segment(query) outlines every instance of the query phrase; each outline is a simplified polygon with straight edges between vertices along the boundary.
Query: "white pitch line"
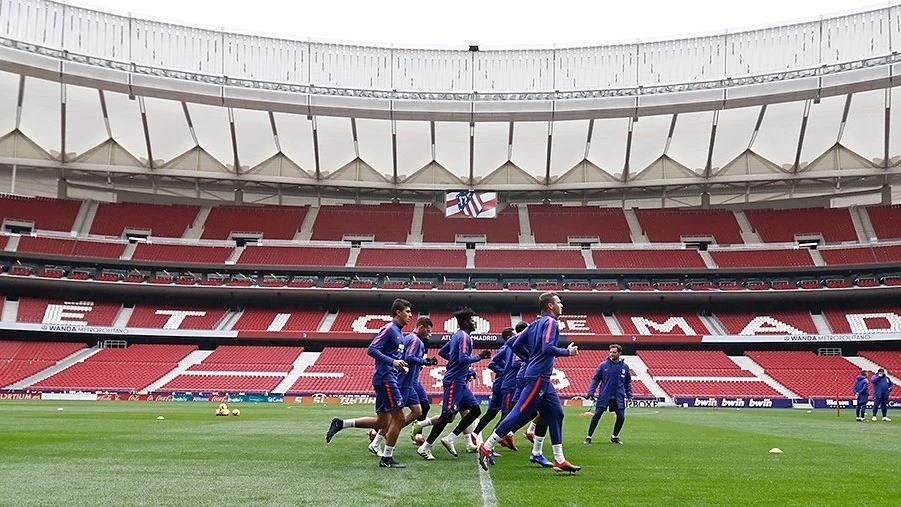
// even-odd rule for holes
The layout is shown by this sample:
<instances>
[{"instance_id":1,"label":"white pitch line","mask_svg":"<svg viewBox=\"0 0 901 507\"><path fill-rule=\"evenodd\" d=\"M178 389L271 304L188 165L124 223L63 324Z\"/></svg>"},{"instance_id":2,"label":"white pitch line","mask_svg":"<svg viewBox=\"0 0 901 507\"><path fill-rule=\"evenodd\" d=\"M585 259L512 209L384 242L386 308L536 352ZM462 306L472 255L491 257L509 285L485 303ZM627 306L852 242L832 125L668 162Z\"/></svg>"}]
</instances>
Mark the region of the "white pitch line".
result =
<instances>
[{"instance_id":1,"label":"white pitch line","mask_svg":"<svg viewBox=\"0 0 901 507\"><path fill-rule=\"evenodd\" d=\"M490 473L482 469L481 465L480 465L477 460L476 465L479 471L480 484L481 488L482 504L485 507L497 507L498 504L492 479L491 478Z\"/></svg>"}]
</instances>

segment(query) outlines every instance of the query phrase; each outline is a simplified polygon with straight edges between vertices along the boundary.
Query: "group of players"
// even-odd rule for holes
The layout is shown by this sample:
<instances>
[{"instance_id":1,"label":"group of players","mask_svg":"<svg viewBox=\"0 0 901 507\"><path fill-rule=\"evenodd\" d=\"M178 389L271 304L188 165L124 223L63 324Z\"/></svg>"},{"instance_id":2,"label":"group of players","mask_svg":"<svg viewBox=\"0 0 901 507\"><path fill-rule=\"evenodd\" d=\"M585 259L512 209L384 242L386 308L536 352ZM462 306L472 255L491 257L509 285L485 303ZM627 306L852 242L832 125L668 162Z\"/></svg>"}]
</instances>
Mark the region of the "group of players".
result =
<instances>
[{"instance_id":1,"label":"group of players","mask_svg":"<svg viewBox=\"0 0 901 507\"><path fill-rule=\"evenodd\" d=\"M456 446L459 436L464 435L467 447L478 452L480 466L486 470L497 461L495 448L498 444L515 451L514 433L529 424L526 435L534 444L528 461L544 467L566 472L577 472L582 468L567 461L563 453L562 426L564 415L559 397L550 379L556 357L578 355L578 347L571 343L565 348L558 346L559 330L557 319L562 312L563 305L557 293L545 292L539 298L540 317L531 323L522 322L502 333L504 343L491 360L489 368L496 374L488 409L483 418L479 404L467 383L476 376L472 364L492 357L488 349L474 355L471 334L475 329L475 312L467 307L454 313L459 328L437 354L448 361L442 385L444 389L440 414L428 419L430 401L418 377L422 367L437 364L437 358L427 356L426 348L433 322L427 317L419 317L412 333L404 335L402 329L413 319L410 301L396 299L392 305L392 321L384 325L369 344L368 353L375 361L373 384L375 390L376 416L351 419L332 418L326 437L327 443L341 430L352 427L369 428L372 439L368 450L380 457L379 466L389 468L402 468L406 466L393 459L401 428L412 424L411 438L418 444L417 454L425 460L433 460L432 447L459 412L461 418L451 432L439 440L441 444L452 456L458 456ZM630 370L620 358L621 346L611 345L609 358L599 365L589 389L588 399L598 390L596 410L584 443L589 445L600 417L607 409L617 416L611 443L622 444L618 436L624 422L626 401L632 398ZM488 438L483 441L479 435L499 412L503 416ZM548 431L552 442L553 462L543 455L543 444ZM426 439L417 433L428 426L432 427Z\"/></svg>"}]
</instances>

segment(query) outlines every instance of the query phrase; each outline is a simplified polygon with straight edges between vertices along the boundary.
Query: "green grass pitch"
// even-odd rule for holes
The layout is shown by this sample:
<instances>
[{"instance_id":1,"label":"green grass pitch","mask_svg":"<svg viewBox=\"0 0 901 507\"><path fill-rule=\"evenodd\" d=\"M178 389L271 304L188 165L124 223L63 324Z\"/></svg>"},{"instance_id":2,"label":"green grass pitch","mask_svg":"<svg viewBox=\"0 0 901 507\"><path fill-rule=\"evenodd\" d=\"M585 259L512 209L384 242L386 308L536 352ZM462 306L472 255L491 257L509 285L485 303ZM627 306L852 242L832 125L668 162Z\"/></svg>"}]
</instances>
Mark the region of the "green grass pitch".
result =
<instances>
[{"instance_id":1,"label":"green grass pitch","mask_svg":"<svg viewBox=\"0 0 901 507\"><path fill-rule=\"evenodd\" d=\"M2 401L0 409L0 506L231 506L344 505L401 506L476 506L485 504L475 454L453 458L437 445L435 462L426 462L417 457L407 432L402 433L396 458L409 466L404 470L379 469L376 458L368 453L365 430L348 428L327 445L323 439L330 418L370 415L372 406L354 406L238 404L241 417L213 417L214 403L194 403ZM716 505L833 506L897 505L901 500L901 481L897 481L901 444L901 416L894 422L855 422L853 412L813 411L782 409L738 410L733 409L630 409L621 447L607 443L613 418L605 414L591 446L581 444L589 420L575 408L567 408L564 426L566 458L585 468L577 475L559 474L527 463L528 443L519 435L520 452L498 449L502 454L490 475L498 506L711 506ZM773 447L781 448L785 454L769 454Z\"/></svg>"}]
</instances>

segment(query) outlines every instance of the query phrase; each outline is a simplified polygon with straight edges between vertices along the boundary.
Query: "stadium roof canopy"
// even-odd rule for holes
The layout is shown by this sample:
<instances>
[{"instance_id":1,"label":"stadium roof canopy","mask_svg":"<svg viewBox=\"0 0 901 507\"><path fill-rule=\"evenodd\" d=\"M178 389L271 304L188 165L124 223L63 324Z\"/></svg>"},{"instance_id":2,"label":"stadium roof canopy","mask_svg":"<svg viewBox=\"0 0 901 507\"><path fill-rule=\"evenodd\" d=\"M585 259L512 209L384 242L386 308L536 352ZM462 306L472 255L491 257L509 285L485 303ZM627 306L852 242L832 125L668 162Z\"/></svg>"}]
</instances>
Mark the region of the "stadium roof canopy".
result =
<instances>
[{"instance_id":1,"label":"stadium roof canopy","mask_svg":"<svg viewBox=\"0 0 901 507\"><path fill-rule=\"evenodd\" d=\"M785 197L870 194L884 201L901 170L901 68L901 5L838 17L736 33L623 45L491 51L464 51L353 46L252 36L121 16L43 0L0 0L0 188L46 194L48 181L60 179L59 193L82 197L135 191L232 200L237 188L244 201L287 202L297 195L358 199L429 199L446 190L465 187L500 191L507 199L650 202L657 206L723 204Z\"/></svg>"}]
</instances>

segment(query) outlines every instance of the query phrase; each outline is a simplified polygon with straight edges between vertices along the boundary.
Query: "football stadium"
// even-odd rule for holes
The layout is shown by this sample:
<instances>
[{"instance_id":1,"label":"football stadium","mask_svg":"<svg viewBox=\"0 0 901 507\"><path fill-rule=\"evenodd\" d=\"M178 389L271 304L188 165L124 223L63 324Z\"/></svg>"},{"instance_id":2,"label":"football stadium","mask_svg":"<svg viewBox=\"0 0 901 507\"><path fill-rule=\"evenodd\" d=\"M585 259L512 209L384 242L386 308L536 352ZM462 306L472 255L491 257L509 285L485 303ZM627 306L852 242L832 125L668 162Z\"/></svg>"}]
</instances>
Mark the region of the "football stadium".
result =
<instances>
[{"instance_id":1,"label":"football stadium","mask_svg":"<svg viewBox=\"0 0 901 507\"><path fill-rule=\"evenodd\" d=\"M0 0L0 490L0 506L268 505L528 506L535 505L897 505L901 494L896 467L901 453L901 387L901 302L901 185L901 40L901 5L896 2L839 14L701 35L583 46L438 48L331 42L213 29L49 0Z\"/></svg>"}]
</instances>

